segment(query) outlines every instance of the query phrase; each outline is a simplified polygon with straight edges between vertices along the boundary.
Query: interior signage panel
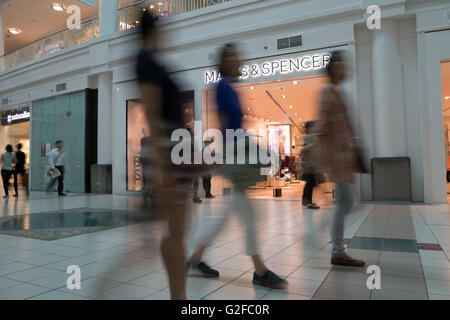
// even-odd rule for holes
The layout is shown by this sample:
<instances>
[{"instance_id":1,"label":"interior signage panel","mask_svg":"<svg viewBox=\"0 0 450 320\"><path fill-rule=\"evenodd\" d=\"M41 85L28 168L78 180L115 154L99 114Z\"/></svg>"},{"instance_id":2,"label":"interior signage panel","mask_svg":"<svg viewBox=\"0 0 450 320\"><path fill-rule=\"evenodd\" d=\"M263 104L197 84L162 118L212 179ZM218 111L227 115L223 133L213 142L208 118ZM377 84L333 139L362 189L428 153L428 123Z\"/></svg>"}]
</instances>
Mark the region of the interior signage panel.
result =
<instances>
[{"instance_id":1,"label":"interior signage panel","mask_svg":"<svg viewBox=\"0 0 450 320\"><path fill-rule=\"evenodd\" d=\"M331 54L327 53L320 53L322 54L306 55L300 57L279 59L258 63L241 66L240 71L241 75L238 79L245 80L252 78L257 78L271 76L279 74L287 74L312 71L326 68L331 58ZM206 84L219 82L221 78L220 72L213 70L211 71L205 71L204 80Z\"/></svg>"},{"instance_id":2,"label":"interior signage panel","mask_svg":"<svg viewBox=\"0 0 450 320\"><path fill-rule=\"evenodd\" d=\"M21 105L15 108L7 111L2 112L2 124L3 126L16 124L17 123L23 122L30 121L30 107L31 106L29 104Z\"/></svg>"}]
</instances>

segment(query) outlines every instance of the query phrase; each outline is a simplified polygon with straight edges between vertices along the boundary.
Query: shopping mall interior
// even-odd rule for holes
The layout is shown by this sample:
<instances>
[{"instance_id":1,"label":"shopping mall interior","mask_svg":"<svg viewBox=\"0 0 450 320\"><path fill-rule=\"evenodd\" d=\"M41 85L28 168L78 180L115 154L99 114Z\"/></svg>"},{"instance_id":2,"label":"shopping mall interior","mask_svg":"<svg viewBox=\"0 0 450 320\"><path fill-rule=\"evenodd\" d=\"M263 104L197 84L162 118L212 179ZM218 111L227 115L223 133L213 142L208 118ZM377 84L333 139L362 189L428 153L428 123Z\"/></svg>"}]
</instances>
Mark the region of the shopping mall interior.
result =
<instances>
[{"instance_id":1,"label":"shopping mall interior","mask_svg":"<svg viewBox=\"0 0 450 320\"><path fill-rule=\"evenodd\" d=\"M444 0L0 0L0 148L3 186L0 197L0 300L51 300L50 312L59 300L146 300L143 312L162 313L169 319L184 319L177 306L211 306L219 313L219 300L238 307L242 305L270 306L270 319L288 319L279 315L290 308L300 316L308 304L297 301L304 300L379 300L450 300L450 2ZM250 166L174 166L167 152L177 139L152 139L152 130L177 126L202 134L204 138L185 145L189 151L206 147L207 130L222 128L217 105L218 90L226 90L228 98L239 97L242 129L257 133L251 137L277 158L256 181L241 187L255 170ZM313 204L302 199L307 184L303 170L307 123L325 118L332 134L321 133L318 146L328 139L329 159L341 164L331 176L316 171L310 176L322 180L311 189ZM323 86L334 87L333 95L322 101L328 112L319 112ZM314 312L328 310L337 316L337 309L313 304ZM157 301L186 299L196 303L164 304ZM236 79L221 77L227 66L235 71ZM36 303L32 308L8 309L39 314ZM24 168L19 165L19 143L25 156ZM117 310L117 305L97 310ZM212 177L208 195L208 176Z\"/></svg>"},{"instance_id":2,"label":"shopping mall interior","mask_svg":"<svg viewBox=\"0 0 450 320\"><path fill-rule=\"evenodd\" d=\"M316 76L278 80L269 82L251 83L237 86L237 92L242 105L244 115L243 122L243 130L251 129L258 133L260 129L267 138L266 144L270 152L275 151L280 155L280 168L273 168L265 180L250 188L247 194L254 199L274 199L274 189L282 190L277 196L282 200L296 200L300 201L305 182L301 180L301 151L304 143L305 129L305 123L318 119L319 96L321 87L326 81L326 77L320 75ZM203 125L205 130L218 127L216 99L216 90L204 90L204 118ZM332 185L325 183L318 188L317 197L324 201L332 197L333 189ZM222 194L223 190L228 184L219 177L213 177L213 193Z\"/></svg>"}]
</instances>

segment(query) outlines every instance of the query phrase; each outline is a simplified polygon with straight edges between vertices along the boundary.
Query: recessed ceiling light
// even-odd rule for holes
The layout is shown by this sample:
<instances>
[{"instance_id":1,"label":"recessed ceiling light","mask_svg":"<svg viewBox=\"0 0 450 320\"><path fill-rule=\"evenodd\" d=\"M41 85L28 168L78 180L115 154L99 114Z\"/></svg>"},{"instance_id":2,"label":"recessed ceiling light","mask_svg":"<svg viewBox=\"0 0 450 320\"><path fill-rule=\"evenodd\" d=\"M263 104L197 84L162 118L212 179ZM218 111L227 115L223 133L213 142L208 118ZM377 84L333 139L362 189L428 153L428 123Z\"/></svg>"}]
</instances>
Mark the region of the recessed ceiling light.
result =
<instances>
[{"instance_id":1,"label":"recessed ceiling light","mask_svg":"<svg viewBox=\"0 0 450 320\"><path fill-rule=\"evenodd\" d=\"M299 115L297 114L299 113L295 112L295 116Z\"/></svg>"},{"instance_id":2,"label":"recessed ceiling light","mask_svg":"<svg viewBox=\"0 0 450 320\"><path fill-rule=\"evenodd\" d=\"M51 8L55 11L62 12L60 11L65 11L65 8L63 4L57 3L53 3L52 5L51 3Z\"/></svg>"},{"instance_id":3,"label":"recessed ceiling light","mask_svg":"<svg viewBox=\"0 0 450 320\"><path fill-rule=\"evenodd\" d=\"M254 87L252 86L251 85L250 90L254 90Z\"/></svg>"},{"instance_id":4,"label":"recessed ceiling light","mask_svg":"<svg viewBox=\"0 0 450 320\"><path fill-rule=\"evenodd\" d=\"M445 100L449 100L450 98L450 96L446 96L445 99Z\"/></svg>"},{"instance_id":5,"label":"recessed ceiling light","mask_svg":"<svg viewBox=\"0 0 450 320\"><path fill-rule=\"evenodd\" d=\"M298 81L293 81L293 84L296 85L298 84Z\"/></svg>"},{"instance_id":6,"label":"recessed ceiling light","mask_svg":"<svg viewBox=\"0 0 450 320\"><path fill-rule=\"evenodd\" d=\"M288 98L284 95L281 97L284 99Z\"/></svg>"},{"instance_id":7,"label":"recessed ceiling light","mask_svg":"<svg viewBox=\"0 0 450 320\"><path fill-rule=\"evenodd\" d=\"M248 110L249 111L252 109L249 107Z\"/></svg>"},{"instance_id":8,"label":"recessed ceiling light","mask_svg":"<svg viewBox=\"0 0 450 320\"><path fill-rule=\"evenodd\" d=\"M17 35L23 32L20 29L16 28L8 28L7 30L10 34Z\"/></svg>"},{"instance_id":9,"label":"recessed ceiling light","mask_svg":"<svg viewBox=\"0 0 450 320\"><path fill-rule=\"evenodd\" d=\"M291 106L289 106L290 109L294 109L293 108L292 104Z\"/></svg>"}]
</instances>

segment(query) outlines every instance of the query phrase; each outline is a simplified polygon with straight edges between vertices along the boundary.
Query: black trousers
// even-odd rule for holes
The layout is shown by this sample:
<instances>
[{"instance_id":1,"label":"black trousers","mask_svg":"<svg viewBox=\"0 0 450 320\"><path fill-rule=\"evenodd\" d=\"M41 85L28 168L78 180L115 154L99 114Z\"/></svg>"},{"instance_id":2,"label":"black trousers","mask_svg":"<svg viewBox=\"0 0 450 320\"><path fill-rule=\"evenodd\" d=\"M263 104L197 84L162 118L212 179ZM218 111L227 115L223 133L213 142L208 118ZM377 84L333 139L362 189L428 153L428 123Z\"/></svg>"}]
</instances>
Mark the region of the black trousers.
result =
<instances>
[{"instance_id":1,"label":"black trousers","mask_svg":"<svg viewBox=\"0 0 450 320\"><path fill-rule=\"evenodd\" d=\"M2 169L1 171L3 183L4 191L5 191L5 195L9 195L9 180L14 171L10 170L4 170Z\"/></svg>"},{"instance_id":2,"label":"black trousers","mask_svg":"<svg viewBox=\"0 0 450 320\"><path fill-rule=\"evenodd\" d=\"M14 189L16 194L18 194L18 175L21 174L23 180L24 186L28 194L28 187L25 175L25 169L23 168L18 168L16 167L13 173L14 179Z\"/></svg>"},{"instance_id":3,"label":"black trousers","mask_svg":"<svg viewBox=\"0 0 450 320\"><path fill-rule=\"evenodd\" d=\"M47 190L50 190L53 186L55 184L56 180L58 180L58 194L62 194L63 193L64 183L63 184L64 178L64 166L55 166L55 168L59 170L61 174L57 179L56 179L52 179L50 183L47 187Z\"/></svg>"},{"instance_id":4,"label":"black trousers","mask_svg":"<svg viewBox=\"0 0 450 320\"><path fill-rule=\"evenodd\" d=\"M303 180L307 182L303 191L302 203L305 204L312 203L313 189L316 184L315 174L303 174L302 179Z\"/></svg>"},{"instance_id":5,"label":"black trousers","mask_svg":"<svg viewBox=\"0 0 450 320\"><path fill-rule=\"evenodd\" d=\"M205 175L207 176L203 176L203 187L205 191L206 195L211 195L211 185L212 175Z\"/></svg>"}]
</instances>

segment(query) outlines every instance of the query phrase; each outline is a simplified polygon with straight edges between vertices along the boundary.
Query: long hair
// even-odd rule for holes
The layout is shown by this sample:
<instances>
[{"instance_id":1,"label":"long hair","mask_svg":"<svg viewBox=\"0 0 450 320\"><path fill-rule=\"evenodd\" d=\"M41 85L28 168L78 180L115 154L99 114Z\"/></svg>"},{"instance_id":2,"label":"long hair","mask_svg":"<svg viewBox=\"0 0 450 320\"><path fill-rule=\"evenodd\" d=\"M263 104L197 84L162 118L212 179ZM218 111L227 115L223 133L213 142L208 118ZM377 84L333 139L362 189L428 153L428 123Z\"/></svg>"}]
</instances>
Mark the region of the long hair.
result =
<instances>
[{"instance_id":1,"label":"long hair","mask_svg":"<svg viewBox=\"0 0 450 320\"><path fill-rule=\"evenodd\" d=\"M236 48L234 44L230 43L228 43L222 48L220 53L219 72L222 77L229 76L234 76L227 73L225 63L226 58L233 54L236 54Z\"/></svg>"},{"instance_id":2,"label":"long hair","mask_svg":"<svg viewBox=\"0 0 450 320\"><path fill-rule=\"evenodd\" d=\"M331 53L331 57L328 64L326 68L326 72L329 77L332 78L334 77L334 65L339 62L341 62L345 60L344 56L344 52L341 50L337 50L339 51L334 51Z\"/></svg>"},{"instance_id":3,"label":"long hair","mask_svg":"<svg viewBox=\"0 0 450 320\"><path fill-rule=\"evenodd\" d=\"M150 35L156 30L156 26L157 18L154 17L148 10L142 12L140 23L140 28L143 40L144 39Z\"/></svg>"}]
</instances>

